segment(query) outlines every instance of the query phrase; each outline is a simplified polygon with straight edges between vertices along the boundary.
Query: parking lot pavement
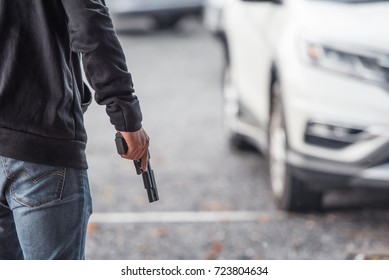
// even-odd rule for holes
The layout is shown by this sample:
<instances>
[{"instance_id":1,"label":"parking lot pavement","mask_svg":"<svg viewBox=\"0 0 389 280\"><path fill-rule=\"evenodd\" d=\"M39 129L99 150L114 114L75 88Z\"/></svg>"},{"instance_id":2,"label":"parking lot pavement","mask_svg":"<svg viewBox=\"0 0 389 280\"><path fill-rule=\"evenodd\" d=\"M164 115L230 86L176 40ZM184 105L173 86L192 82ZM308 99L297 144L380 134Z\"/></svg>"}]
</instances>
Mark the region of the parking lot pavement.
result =
<instances>
[{"instance_id":1,"label":"parking lot pavement","mask_svg":"<svg viewBox=\"0 0 389 280\"><path fill-rule=\"evenodd\" d=\"M151 138L150 150L161 201L149 204L140 176L136 175L132 163L122 159L116 154L114 143L114 131L102 107L93 104L85 117L89 138L88 150L90 182L94 204L94 210L88 232L87 245L87 259L344 259L353 254L368 252L382 254L389 251L389 214L388 207L389 195L385 192L358 191L353 194L341 192L327 196L327 209L323 213L300 214L289 214L276 210L268 182L265 161L257 152L239 152L230 150L223 136L221 113L220 81L223 56L218 42L195 21L188 18L175 30L158 31L137 29L127 30L119 35L125 51L129 68L134 80L136 92L140 99L144 117L144 127Z\"/></svg>"}]
</instances>

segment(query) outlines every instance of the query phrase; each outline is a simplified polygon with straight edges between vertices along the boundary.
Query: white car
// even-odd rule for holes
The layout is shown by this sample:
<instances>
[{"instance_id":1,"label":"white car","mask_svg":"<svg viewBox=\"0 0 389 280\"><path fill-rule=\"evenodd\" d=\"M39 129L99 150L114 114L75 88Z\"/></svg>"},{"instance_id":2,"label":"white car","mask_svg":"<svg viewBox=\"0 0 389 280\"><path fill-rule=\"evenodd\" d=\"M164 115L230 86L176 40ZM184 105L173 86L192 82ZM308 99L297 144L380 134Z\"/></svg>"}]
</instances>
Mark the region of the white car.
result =
<instances>
[{"instance_id":1,"label":"white car","mask_svg":"<svg viewBox=\"0 0 389 280\"><path fill-rule=\"evenodd\" d=\"M218 36L223 32L223 7L225 3L226 0L206 0L204 1L203 22L204 26L215 35Z\"/></svg>"},{"instance_id":2,"label":"white car","mask_svg":"<svg viewBox=\"0 0 389 280\"><path fill-rule=\"evenodd\" d=\"M160 27L164 28L173 26L177 22L183 17L189 15L198 15L202 13L203 5L203 0L105 0L111 14L116 17L141 16L148 16L154 18Z\"/></svg>"},{"instance_id":3,"label":"white car","mask_svg":"<svg viewBox=\"0 0 389 280\"><path fill-rule=\"evenodd\" d=\"M225 125L232 144L239 147L248 143L253 144L268 156L270 181L278 208L289 211L307 211L321 208L323 194L327 191L336 188L363 187L389 188L389 1L365 0L261 0L227 0L223 10L223 25L227 60L224 78L224 113Z\"/></svg>"}]
</instances>

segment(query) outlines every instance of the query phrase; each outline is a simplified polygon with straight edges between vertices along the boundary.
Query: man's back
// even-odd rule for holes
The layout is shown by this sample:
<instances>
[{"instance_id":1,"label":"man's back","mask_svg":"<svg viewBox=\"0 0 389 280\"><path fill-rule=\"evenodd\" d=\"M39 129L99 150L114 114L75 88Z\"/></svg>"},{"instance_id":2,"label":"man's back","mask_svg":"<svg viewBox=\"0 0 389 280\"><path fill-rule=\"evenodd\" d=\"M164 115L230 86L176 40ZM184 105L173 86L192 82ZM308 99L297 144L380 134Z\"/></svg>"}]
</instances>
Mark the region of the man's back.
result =
<instances>
[{"instance_id":1,"label":"man's back","mask_svg":"<svg viewBox=\"0 0 389 280\"><path fill-rule=\"evenodd\" d=\"M49 145L47 139L86 141L85 131L75 129L81 127L80 120L81 111L77 110L79 101L80 91L74 78L71 62L72 57L71 48L67 32L66 17L60 1L46 1L34 0L30 1L16 0L1 0L0 5L0 105L0 141L15 142L19 139L29 138L30 142L38 147ZM0 151L6 147L9 152L8 156L20 158L18 150L24 150L24 144L18 147L0 144ZM65 148L70 145L63 142L62 147L72 154L73 147ZM37 155L34 153L26 159L36 161ZM59 143L52 148L57 149L61 144ZM24 151L23 154L32 152ZM78 156L74 156L80 160Z\"/></svg>"}]
</instances>

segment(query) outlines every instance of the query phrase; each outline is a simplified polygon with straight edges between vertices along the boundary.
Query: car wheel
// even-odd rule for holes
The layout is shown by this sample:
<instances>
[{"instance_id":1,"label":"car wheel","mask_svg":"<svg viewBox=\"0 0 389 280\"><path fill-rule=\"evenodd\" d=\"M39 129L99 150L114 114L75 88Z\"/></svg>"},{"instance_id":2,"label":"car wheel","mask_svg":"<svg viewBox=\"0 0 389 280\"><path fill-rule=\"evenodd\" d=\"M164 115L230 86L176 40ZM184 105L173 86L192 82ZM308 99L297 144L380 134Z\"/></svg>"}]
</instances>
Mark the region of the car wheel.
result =
<instances>
[{"instance_id":1,"label":"car wheel","mask_svg":"<svg viewBox=\"0 0 389 280\"><path fill-rule=\"evenodd\" d=\"M273 88L275 93L270 121L269 132L269 147L268 158L270 182L277 205L280 210L291 211L306 211L319 210L321 206L322 193L310 190L308 184L296 177L287 162L288 144L284 118L280 96L280 85L275 81Z\"/></svg>"},{"instance_id":2,"label":"car wheel","mask_svg":"<svg viewBox=\"0 0 389 280\"><path fill-rule=\"evenodd\" d=\"M155 16L154 19L155 20L157 29L163 30L161 29L168 29L172 28L180 21L181 17L182 16Z\"/></svg>"},{"instance_id":3,"label":"car wheel","mask_svg":"<svg viewBox=\"0 0 389 280\"><path fill-rule=\"evenodd\" d=\"M253 148L249 143L245 137L237 132L237 124L239 120L240 110L240 106L239 95L234 83L230 66L227 62L224 67L223 76L222 90L223 96L223 123L224 131L229 143L230 147L234 149L241 150L252 150Z\"/></svg>"}]
</instances>

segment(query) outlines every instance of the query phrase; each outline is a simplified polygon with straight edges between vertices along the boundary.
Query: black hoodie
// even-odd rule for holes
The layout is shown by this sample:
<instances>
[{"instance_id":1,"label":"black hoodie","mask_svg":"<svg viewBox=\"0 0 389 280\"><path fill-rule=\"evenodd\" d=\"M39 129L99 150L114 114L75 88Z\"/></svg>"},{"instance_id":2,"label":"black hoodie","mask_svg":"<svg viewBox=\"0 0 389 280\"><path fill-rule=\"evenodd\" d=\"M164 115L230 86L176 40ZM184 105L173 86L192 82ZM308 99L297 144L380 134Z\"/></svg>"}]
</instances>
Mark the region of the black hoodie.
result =
<instances>
[{"instance_id":1,"label":"black hoodie","mask_svg":"<svg viewBox=\"0 0 389 280\"><path fill-rule=\"evenodd\" d=\"M131 76L128 72L122 49L119 43L108 12L103 0L0 0L0 155L20 160L44 164L75 168L87 168L85 149L87 138L83 121L83 113L91 100L91 93L83 82L82 77L80 60L82 60L86 78L95 92L95 99L98 104L104 105L112 123L118 131L135 131L141 128L142 117L138 100L134 93Z\"/></svg>"}]
</instances>

